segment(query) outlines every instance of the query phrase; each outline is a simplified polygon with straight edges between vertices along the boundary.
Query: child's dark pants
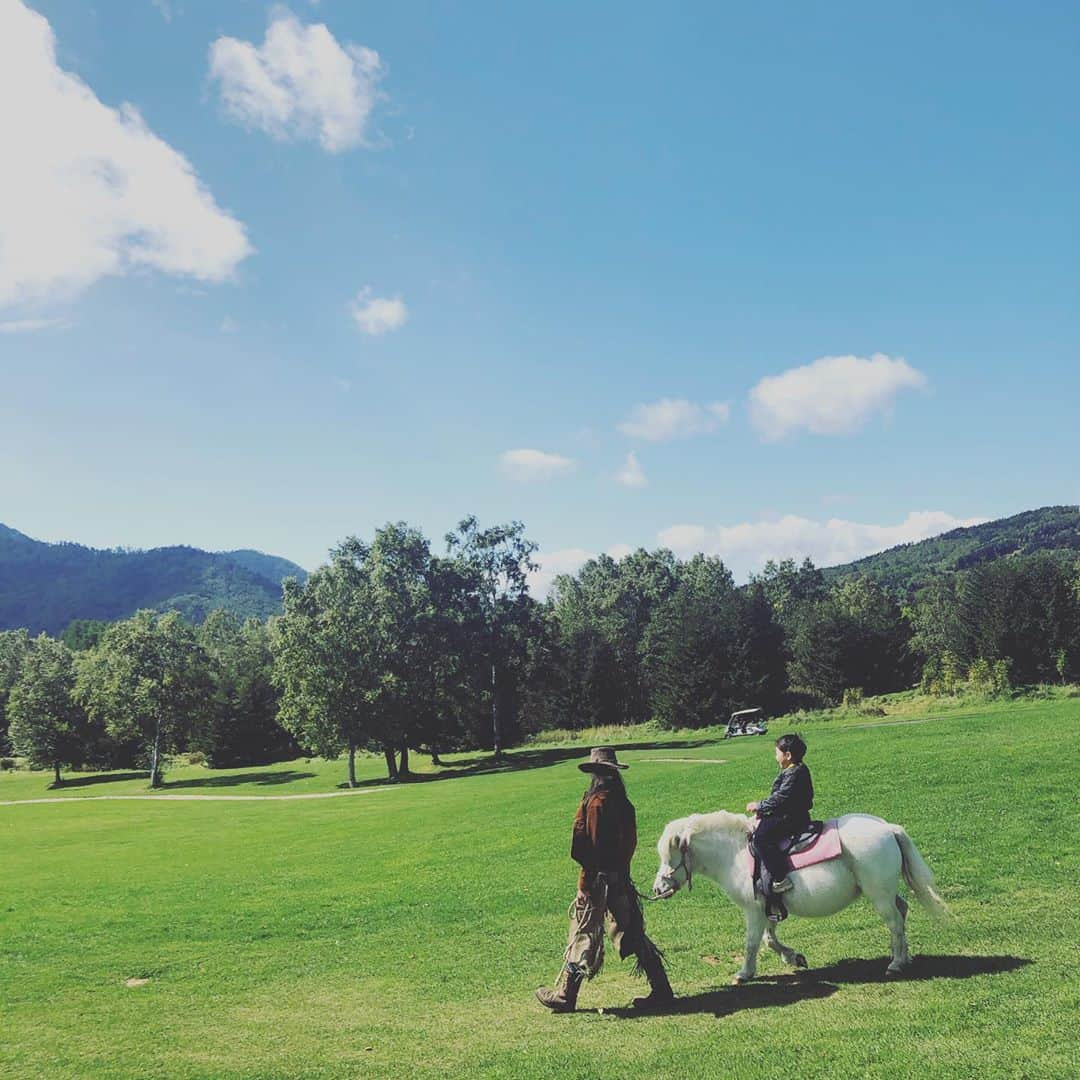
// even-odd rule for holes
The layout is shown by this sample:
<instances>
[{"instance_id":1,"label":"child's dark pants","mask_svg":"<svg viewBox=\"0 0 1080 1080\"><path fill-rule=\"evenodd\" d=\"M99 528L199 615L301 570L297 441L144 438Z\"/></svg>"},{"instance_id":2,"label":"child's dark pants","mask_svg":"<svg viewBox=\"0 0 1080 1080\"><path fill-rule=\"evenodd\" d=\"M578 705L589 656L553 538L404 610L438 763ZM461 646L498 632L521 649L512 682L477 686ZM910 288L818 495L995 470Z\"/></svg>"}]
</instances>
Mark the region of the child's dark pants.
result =
<instances>
[{"instance_id":1,"label":"child's dark pants","mask_svg":"<svg viewBox=\"0 0 1080 1080\"><path fill-rule=\"evenodd\" d=\"M779 881L788 875L790 865L787 855L777 847L781 841L800 831L798 824L787 818L769 816L760 819L753 835L754 846L768 873L770 882Z\"/></svg>"}]
</instances>

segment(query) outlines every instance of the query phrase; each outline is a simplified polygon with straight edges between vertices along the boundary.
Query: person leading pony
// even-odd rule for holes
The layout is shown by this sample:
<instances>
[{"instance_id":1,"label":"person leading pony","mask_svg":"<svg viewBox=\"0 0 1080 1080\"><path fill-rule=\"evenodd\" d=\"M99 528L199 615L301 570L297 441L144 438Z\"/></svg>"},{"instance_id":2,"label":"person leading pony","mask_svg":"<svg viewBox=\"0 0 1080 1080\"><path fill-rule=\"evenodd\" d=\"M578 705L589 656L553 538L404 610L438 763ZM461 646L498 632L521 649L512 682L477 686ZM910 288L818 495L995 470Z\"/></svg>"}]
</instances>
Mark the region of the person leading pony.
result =
<instances>
[{"instance_id":1,"label":"person leading pony","mask_svg":"<svg viewBox=\"0 0 1080 1080\"><path fill-rule=\"evenodd\" d=\"M637 957L636 971L645 975L651 987L650 995L633 999L635 1008L648 1009L669 1004L674 996L664 968L662 954L646 934L640 899L630 876L630 864L637 842L635 810L627 795L620 773L629 766L619 763L612 747L593 748L589 760L578 767L594 777L580 804L573 825L571 856L581 867L576 897L570 908L570 929L563 967L555 989L539 988L535 995L541 1004L555 1012L573 1012L582 982L597 975L603 963L605 925L620 958Z\"/></svg>"}]
</instances>

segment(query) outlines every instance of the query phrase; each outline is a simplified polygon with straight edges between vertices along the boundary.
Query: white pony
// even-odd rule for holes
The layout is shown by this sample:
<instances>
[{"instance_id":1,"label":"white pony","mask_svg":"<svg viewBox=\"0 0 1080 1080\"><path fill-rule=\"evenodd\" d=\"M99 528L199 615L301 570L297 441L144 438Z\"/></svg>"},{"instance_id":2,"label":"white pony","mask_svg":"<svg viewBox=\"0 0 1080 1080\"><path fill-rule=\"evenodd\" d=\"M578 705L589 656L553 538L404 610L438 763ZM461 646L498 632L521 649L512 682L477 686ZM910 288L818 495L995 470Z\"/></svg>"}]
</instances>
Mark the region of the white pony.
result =
<instances>
[{"instance_id":1,"label":"white pony","mask_svg":"<svg viewBox=\"0 0 1080 1080\"><path fill-rule=\"evenodd\" d=\"M904 925L908 906L896 891L901 872L918 901L933 914L945 916L949 910L935 890L933 874L904 828L871 815L850 813L837 819L842 854L834 859L791 871L792 890L782 896L790 915L820 917L835 914L864 893L890 930L892 959L886 971L897 974L911 963ZM660 866L652 888L655 898L668 899L684 884L689 888L695 873L712 879L743 911L746 924L745 960L734 981L743 983L756 976L757 955L762 939L789 964L806 968L806 958L778 941L773 924L767 919L764 900L755 895L752 880L752 858L746 842L756 823L753 818L722 811L674 820L666 826L658 843Z\"/></svg>"}]
</instances>

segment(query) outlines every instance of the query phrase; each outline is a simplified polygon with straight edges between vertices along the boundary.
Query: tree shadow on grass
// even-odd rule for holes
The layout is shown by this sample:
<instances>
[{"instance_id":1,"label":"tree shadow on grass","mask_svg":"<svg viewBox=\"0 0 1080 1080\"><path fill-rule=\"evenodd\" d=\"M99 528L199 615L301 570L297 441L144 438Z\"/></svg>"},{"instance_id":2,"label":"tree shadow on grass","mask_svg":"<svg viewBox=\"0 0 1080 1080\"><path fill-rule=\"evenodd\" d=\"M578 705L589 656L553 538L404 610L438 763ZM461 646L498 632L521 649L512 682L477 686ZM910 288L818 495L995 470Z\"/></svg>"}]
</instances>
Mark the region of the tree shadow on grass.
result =
<instances>
[{"instance_id":1,"label":"tree shadow on grass","mask_svg":"<svg viewBox=\"0 0 1080 1080\"><path fill-rule=\"evenodd\" d=\"M90 786L105 783L136 780L149 780L149 772L145 770L132 772L110 772L97 774L79 775L73 776L65 774L59 787L63 789ZM51 789L57 785L50 785Z\"/></svg>"},{"instance_id":2,"label":"tree shadow on grass","mask_svg":"<svg viewBox=\"0 0 1080 1080\"><path fill-rule=\"evenodd\" d=\"M245 784L256 784L261 786L285 784L299 780L314 777L316 773L294 770L250 772L171 781L166 781L163 787L158 790L171 791L188 788L214 788L229 787Z\"/></svg>"},{"instance_id":3,"label":"tree shadow on grass","mask_svg":"<svg viewBox=\"0 0 1080 1080\"><path fill-rule=\"evenodd\" d=\"M411 773L397 782L406 783L422 783L495 773L506 773L553 766L574 760L586 761L590 752L590 747L580 747L513 750L506 753L500 761L489 754L454 761L433 773ZM714 741L709 739L655 740L647 743L613 744L615 751L635 751L697 748ZM386 777L376 777L356 782L358 788L380 786L395 783ZM349 786L343 783L339 787Z\"/></svg>"}]
</instances>

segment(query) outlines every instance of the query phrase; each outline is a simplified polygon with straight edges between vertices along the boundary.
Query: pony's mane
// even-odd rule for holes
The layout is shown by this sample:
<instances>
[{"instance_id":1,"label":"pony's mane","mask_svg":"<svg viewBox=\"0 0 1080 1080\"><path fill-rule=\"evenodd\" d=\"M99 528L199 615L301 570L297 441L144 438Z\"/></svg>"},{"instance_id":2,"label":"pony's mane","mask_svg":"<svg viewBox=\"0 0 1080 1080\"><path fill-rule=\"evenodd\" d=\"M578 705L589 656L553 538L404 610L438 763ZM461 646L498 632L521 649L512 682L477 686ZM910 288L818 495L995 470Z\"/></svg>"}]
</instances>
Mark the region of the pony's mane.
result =
<instances>
[{"instance_id":1,"label":"pony's mane","mask_svg":"<svg viewBox=\"0 0 1080 1080\"><path fill-rule=\"evenodd\" d=\"M688 840L698 835L711 832L718 832L737 835L746 835L753 830L753 819L747 816L720 810L715 812L693 814L685 818L670 822L664 830L662 842L676 835L682 840Z\"/></svg>"}]
</instances>

